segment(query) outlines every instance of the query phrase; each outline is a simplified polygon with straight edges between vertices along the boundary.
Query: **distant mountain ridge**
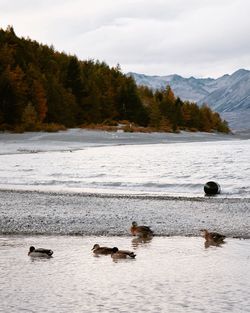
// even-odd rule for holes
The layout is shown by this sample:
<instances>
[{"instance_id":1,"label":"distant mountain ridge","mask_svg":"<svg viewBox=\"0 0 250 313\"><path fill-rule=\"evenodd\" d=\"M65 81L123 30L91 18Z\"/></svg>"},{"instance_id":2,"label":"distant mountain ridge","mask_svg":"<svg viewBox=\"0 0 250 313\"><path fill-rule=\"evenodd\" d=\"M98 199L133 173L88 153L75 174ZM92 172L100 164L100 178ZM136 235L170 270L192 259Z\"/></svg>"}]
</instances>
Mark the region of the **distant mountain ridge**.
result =
<instances>
[{"instance_id":1,"label":"distant mountain ridge","mask_svg":"<svg viewBox=\"0 0 250 313\"><path fill-rule=\"evenodd\" d=\"M250 71L245 69L240 69L230 75L226 74L216 79L210 78L195 78L193 77L185 78L177 74L164 76L153 76L131 72L126 74L133 77L138 85L144 85L154 89L161 89L166 87L166 85L170 85L176 96L178 96L183 100L193 101L201 105L204 103L208 104L213 110L221 113L228 112L250 110Z\"/></svg>"}]
</instances>

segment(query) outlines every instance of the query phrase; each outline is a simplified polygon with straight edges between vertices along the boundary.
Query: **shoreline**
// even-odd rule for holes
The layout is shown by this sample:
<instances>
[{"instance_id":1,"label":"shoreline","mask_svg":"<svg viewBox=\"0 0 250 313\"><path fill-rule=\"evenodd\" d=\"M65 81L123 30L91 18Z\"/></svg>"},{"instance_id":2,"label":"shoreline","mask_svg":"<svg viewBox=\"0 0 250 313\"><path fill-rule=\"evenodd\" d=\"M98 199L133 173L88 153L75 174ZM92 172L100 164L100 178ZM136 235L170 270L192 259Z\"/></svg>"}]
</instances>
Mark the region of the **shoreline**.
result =
<instances>
[{"instance_id":1,"label":"shoreline","mask_svg":"<svg viewBox=\"0 0 250 313\"><path fill-rule=\"evenodd\" d=\"M208 197L200 198L170 197L166 196L160 197L149 196L104 194L60 193L33 191L0 190L0 234L27 235L51 235L114 236L129 236L129 228L133 220L152 228L156 236L199 236L199 229L204 228L222 233L228 237L250 239L249 227L250 223L250 198L224 198Z\"/></svg>"},{"instance_id":2,"label":"shoreline","mask_svg":"<svg viewBox=\"0 0 250 313\"><path fill-rule=\"evenodd\" d=\"M55 152L64 151L70 151L70 152L93 147L113 146L124 145L139 145L162 144L187 143L198 142L224 141L239 140L245 140L249 139L248 136L242 136L239 134L224 134L216 133L192 132L168 133L137 133L115 132L111 132L96 130L90 130L75 128L64 131L60 131L56 133L36 132L29 132L18 134L0 132L1 155L35 153L39 153L51 151Z\"/></svg>"}]
</instances>

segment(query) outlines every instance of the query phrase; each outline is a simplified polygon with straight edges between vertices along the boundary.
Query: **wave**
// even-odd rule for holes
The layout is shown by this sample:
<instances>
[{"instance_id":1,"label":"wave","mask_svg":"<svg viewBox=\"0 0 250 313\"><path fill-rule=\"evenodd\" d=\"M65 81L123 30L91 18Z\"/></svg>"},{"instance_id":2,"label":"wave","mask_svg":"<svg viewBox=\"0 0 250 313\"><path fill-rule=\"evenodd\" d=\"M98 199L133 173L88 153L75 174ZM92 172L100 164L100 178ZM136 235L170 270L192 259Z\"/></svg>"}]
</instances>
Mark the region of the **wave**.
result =
<instances>
[{"instance_id":1,"label":"wave","mask_svg":"<svg viewBox=\"0 0 250 313\"><path fill-rule=\"evenodd\" d=\"M85 148L87 147L71 148L67 148L69 147L63 148L64 147L56 148L47 147L47 148L38 149L34 149L30 148L24 149L8 150L0 152L0 156L10 155L14 155L31 154L50 153L61 153L74 152L87 149Z\"/></svg>"},{"instance_id":2,"label":"wave","mask_svg":"<svg viewBox=\"0 0 250 313\"><path fill-rule=\"evenodd\" d=\"M243 198L240 196L229 197L230 193L225 193L214 195L208 196L204 194L200 195L186 194L185 195L179 194L167 194L150 192L152 193L129 192L118 190L119 191L113 190L114 191L106 190L98 190L90 188L83 189L73 188L70 190L61 188L57 189L40 189L32 188L32 186L18 186L18 188L6 187L5 188L1 187L0 189L0 193L24 194L28 195L37 194L48 196L52 195L56 197L65 196L72 197L76 196L83 197L121 199L127 199L150 200L159 200L184 201L205 202L209 203L213 202L220 203L224 203L225 201L229 201L232 203L238 203L242 201L250 204L250 197L245 197Z\"/></svg>"},{"instance_id":3,"label":"wave","mask_svg":"<svg viewBox=\"0 0 250 313\"><path fill-rule=\"evenodd\" d=\"M78 193L82 194L86 193L91 194L113 194L118 195L118 194L131 196L137 194L147 196L155 196L175 198L191 198L204 197L204 184L196 183L193 184L189 183L156 183L152 182L140 183L134 183L118 181L101 182L95 181L86 182L82 180L78 176L78 180L74 179L51 179L36 181L32 180L24 182L19 181L11 184L3 180L0 184L0 189L5 190L17 190L55 192L73 193ZM218 198L225 198L229 197L234 198L250 198L250 191L248 186L239 186L231 184L233 185L221 185L221 193L215 196ZM27 169L27 171L32 171L32 169Z\"/></svg>"}]
</instances>

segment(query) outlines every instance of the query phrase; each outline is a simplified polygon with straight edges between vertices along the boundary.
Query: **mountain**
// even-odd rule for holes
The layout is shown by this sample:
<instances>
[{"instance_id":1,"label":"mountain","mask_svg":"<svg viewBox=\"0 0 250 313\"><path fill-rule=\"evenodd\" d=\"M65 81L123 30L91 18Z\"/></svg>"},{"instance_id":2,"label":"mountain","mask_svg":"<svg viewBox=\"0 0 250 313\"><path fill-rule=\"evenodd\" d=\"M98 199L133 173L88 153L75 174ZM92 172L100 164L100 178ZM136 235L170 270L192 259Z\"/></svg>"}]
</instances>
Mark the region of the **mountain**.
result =
<instances>
[{"instance_id":1,"label":"mountain","mask_svg":"<svg viewBox=\"0 0 250 313\"><path fill-rule=\"evenodd\" d=\"M130 72L128 75L133 77L138 85L144 85L156 89L161 89L166 87L166 85L170 85L176 96L178 96L183 100L187 100L196 102L200 105L204 103L208 104L213 110L222 113L250 109L250 70L241 69L230 75L227 74L217 79L207 78L203 79L191 77L187 78L174 74L175 75L161 76L152 76Z\"/></svg>"},{"instance_id":2,"label":"mountain","mask_svg":"<svg viewBox=\"0 0 250 313\"><path fill-rule=\"evenodd\" d=\"M229 112L220 113L220 116L227 121L229 125L231 130L238 133L244 133L244 136L248 135L249 140L250 138L250 109L246 110L241 110Z\"/></svg>"}]
</instances>

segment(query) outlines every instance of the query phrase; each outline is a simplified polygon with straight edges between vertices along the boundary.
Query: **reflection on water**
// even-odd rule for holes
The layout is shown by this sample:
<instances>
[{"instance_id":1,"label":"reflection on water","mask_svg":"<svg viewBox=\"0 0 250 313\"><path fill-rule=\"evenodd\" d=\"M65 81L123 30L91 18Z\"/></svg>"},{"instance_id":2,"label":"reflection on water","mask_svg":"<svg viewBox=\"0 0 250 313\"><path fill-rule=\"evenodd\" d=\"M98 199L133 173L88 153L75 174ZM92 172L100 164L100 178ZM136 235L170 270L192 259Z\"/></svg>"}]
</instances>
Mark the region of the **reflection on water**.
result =
<instances>
[{"instance_id":1,"label":"reflection on water","mask_svg":"<svg viewBox=\"0 0 250 313\"><path fill-rule=\"evenodd\" d=\"M135 250L136 249L141 246L148 244L152 241L153 237L136 237L134 238L133 238L131 242L132 242L132 246Z\"/></svg>"},{"instance_id":2,"label":"reflection on water","mask_svg":"<svg viewBox=\"0 0 250 313\"><path fill-rule=\"evenodd\" d=\"M217 247L221 247L227 242L222 241L224 242L218 242L220 243L213 241L205 241L204 244L205 248L214 247L212 246Z\"/></svg>"},{"instance_id":3,"label":"reflection on water","mask_svg":"<svg viewBox=\"0 0 250 313\"><path fill-rule=\"evenodd\" d=\"M226 244L219 247L212 246L204 248L204 238L180 237L155 237L149 241L137 240L130 237L84 237L62 236L0 236L0 312L67 312L158 312L184 313L195 312L250 312L249 290L250 286L250 240L227 239ZM136 259L113 262L110 255L94 257L91 250L96 241L102 246L116 246L120 249L136 251ZM28 250L31 245L52 249L54 253L53 258L49 259L39 258L31 258L27 256Z\"/></svg>"}]
</instances>

